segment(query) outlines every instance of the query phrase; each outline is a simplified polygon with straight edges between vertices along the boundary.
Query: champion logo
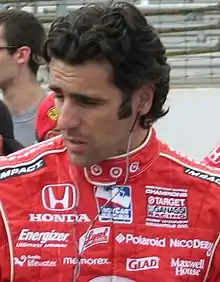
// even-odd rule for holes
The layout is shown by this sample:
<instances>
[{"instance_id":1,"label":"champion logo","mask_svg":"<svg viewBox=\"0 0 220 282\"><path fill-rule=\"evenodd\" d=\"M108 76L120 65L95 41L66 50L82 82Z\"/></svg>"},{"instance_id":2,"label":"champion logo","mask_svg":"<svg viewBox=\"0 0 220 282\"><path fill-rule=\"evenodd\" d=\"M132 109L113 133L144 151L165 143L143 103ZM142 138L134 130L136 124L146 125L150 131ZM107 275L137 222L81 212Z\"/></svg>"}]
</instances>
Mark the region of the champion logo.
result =
<instances>
[{"instance_id":1,"label":"champion logo","mask_svg":"<svg viewBox=\"0 0 220 282\"><path fill-rule=\"evenodd\" d=\"M81 236L79 242L79 249L80 253L82 253L87 249L95 245L99 244L108 243L110 234L110 227L98 227L100 228L96 228L92 229Z\"/></svg>"},{"instance_id":2,"label":"champion logo","mask_svg":"<svg viewBox=\"0 0 220 282\"><path fill-rule=\"evenodd\" d=\"M121 244L121 243L125 241L126 237L121 233L120 234L116 236L115 240L119 243Z\"/></svg>"}]
</instances>

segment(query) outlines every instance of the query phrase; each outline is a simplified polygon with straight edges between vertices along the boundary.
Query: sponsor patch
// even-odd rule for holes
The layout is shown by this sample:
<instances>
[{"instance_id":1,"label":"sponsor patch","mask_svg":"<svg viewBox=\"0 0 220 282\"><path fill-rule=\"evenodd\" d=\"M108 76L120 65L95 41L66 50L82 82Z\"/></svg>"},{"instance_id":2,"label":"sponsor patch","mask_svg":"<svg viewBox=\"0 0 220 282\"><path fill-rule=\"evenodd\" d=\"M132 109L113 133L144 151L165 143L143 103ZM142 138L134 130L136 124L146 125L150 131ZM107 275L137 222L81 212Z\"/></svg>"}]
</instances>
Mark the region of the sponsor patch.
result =
<instances>
[{"instance_id":1,"label":"sponsor patch","mask_svg":"<svg viewBox=\"0 0 220 282\"><path fill-rule=\"evenodd\" d=\"M186 189L178 188L174 188L151 186L147 186L145 191L146 195L146 225L151 226L157 227L178 228L188 228L188 219L187 198L188 194Z\"/></svg>"},{"instance_id":2,"label":"sponsor patch","mask_svg":"<svg viewBox=\"0 0 220 282\"><path fill-rule=\"evenodd\" d=\"M152 237L146 237L141 235L137 236L136 236L133 234L128 233L122 234L124 233L119 233L115 238L116 241L120 244L124 243L125 244L129 244L145 246L156 247L166 247L166 238Z\"/></svg>"},{"instance_id":3,"label":"sponsor patch","mask_svg":"<svg viewBox=\"0 0 220 282\"><path fill-rule=\"evenodd\" d=\"M3 180L5 180L14 177L23 175L32 173L38 170L43 168L45 166L44 161L43 159L38 159L37 161L31 162L26 165L21 165L8 168L6 168L0 171L0 181Z\"/></svg>"},{"instance_id":4,"label":"sponsor patch","mask_svg":"<svg viewBox=\"0 0 220 282\"><path fill-rule=\"evenodd\" d=\"M103 265L110 264L109 258L81 258L80 260L80 264L83 265ZM79 259L78 259L75 257L66 257L64 258L63 259L63 264L73 265L77 265L79 263Z\"/></svg>"},{"instance_id":5,"label":"sponsor patch","mask_svg":"<svg viewBox=\"0 0 220 282\"><path fill-rule=\"evenodd\" d=\"M95 196L99 213L99 222L105 222L126 223L132 223L133 219L132 200L131 186L118 186L97 186L93 189L95 189Z\"/></svg>"},{"instance_id":6,"label":"sponsor patch","mask_svg":"<svg viewBox=\"0 0 220 282\"><path fill-rule=\"evenodd\" d=\"M70 235L70 233L62 232L58 232L54 230L52 230L44 232L36 232L29 229L22 229L20 233L18 238L18 242L16 243L16 247L27 248L43 248L41 247L48 248L54 247L57 248L63 248L67 247L68 238Z\"/></svg>"},{"instance_id":7,"label":"sponsor patch","mask_svg":"<svg viewBox=\"0 0 220 282\"><path fill-rule=\"evenodd\" d=\"M201 171L189 168L185 168L184 171L187 174L194 177L204 180L209 182L214 183L220 186L220 176L215 175L207 173L208 172L201 172Z\"/></svg>"},{"instance_id":8,"label":"sponsor patch","mask_svg":"<svg viewBox=\"0 0 220 282\"><path fill-rule=\"evenodd\" d=\"M159 266L160 258L156 256L152 256L154 257L135 258L127 258L126 263L126 270L129 271L142 271L146 270L159 269Z\"/></svg>"},{"instance_id":9,"label":"sponsor patch","mask_svg":"<svg viewBox=\"0 0 220 282\"><path fill-rule=\"evenodd\" d=\"M186 260L179 258L172 258L171 261L171 268L173 268L175 272L175 276L199 276L201 275L201 271L204 269L205 263L205 259L196 260Z\"/></svg>"},{"instance_id":10,"label":"sponsor patch","mask_svg":"<svg viewBox=\"0 0 220 282\"><path fill-rule=\"evenodd\" d=\"M110 232L110 227L97 227L99 228L94 228L82 235L79 240L79 252L82 253L87 249L93 246L100 244L105 244L109 242Z\"/></svg>"},{"instance_id":11,"label":"sponsor patch","mask_svg":"<svg viewBox=\"0 0 220 282\"><path fill-rule=\"evenodd\" d=\"M42 256L36 255L22 255L19 257L14 257L14 265L17 265L21 267L56 267L57 261L55 260L45 260L40 257Z\"/></svg>"}]
</instances>

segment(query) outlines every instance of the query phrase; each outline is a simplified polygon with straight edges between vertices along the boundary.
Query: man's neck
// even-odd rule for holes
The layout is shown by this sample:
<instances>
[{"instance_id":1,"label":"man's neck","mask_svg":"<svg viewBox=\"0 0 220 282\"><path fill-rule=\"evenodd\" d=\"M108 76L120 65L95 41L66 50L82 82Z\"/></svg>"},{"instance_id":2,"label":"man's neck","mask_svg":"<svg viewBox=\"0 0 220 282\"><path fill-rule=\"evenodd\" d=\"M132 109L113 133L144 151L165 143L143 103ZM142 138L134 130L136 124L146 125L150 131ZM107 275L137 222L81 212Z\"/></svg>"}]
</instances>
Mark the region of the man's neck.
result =
<instances>
[{"instance_id":1,"label":"man's neck","mask_svg":"<svg viewBox=\"0 0 220 282\"><path fill-rule=\"evenodd\" d=\"M22 114L30 111L36 107L40 102L43 98L45 94L43 90L35 80L28 78L30 79L25 79L21 80L17 79L13 82L7 88L3 89L3 97L12 114Z\"/></svg>"}]
</instances>

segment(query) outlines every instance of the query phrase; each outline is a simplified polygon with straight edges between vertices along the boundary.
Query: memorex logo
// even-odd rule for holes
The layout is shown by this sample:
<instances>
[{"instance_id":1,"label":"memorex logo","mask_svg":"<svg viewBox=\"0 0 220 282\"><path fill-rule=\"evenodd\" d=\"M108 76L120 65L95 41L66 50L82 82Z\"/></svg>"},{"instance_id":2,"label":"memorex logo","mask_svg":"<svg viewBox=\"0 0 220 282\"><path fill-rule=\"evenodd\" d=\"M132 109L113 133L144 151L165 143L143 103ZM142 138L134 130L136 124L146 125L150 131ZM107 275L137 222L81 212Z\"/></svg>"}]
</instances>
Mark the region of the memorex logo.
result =
<instances>
[{"instance_id":1,"label":"memorex logo","mask_svg":"<svg viewBox=\"0 0 220 282\"><path fill-rule=\"evenodd\" d=\"M54 244L57 243L67 243L67 239L70 235L70 233L62 232L57 232L54 230L49 231L45 232L36 232L32 231L29 229L22 229L20 233L18 238L18 242L15 247L34 247L38 248L43 247L66 247L66 244L64 244L60 246L60 244Z\"/></svg>"},{"instance_id":2,"label":"memorex logo","mask_svg":"<svg viewBox=\"0 0 220 282\"><path fill-rule=\"evenodd\" d=\"M81 258L80 261L80 264L89 265L103 265L110 264L109 258ZM63 260L63 264L69 264L74 265L78 264L79 260L75 257L65 257Z\"/></svg>"},{"instance_id":3,"label":"memorex logo","mask_svg":"<svg viewBox=\"0 0 220 282\"><path fill-rule=\"evenodd\" d=\"M36 214L33 213L29 214L29 221L32 222L65 222L69 223L80 222L90 222L90 219L87 214L51 214L47 213L43 214Z\"/></svg>"},{"instance_id":4,"label":"memorex logo","mask_svg":"<svg viewBox=\"0 0 220 282\"><path fill-rule=\"evenodd\" d=\"M126 270L129 271L141 271L155 269L159 269L159 266L160 258L156 256L151 256L153 257L135 258L127 258L126 263Z\"/></svg>"},{"instance_id":5,"label":"memorex logo","mask_svg":"<svg viewBox=\"0 0 220 282\"><path fill-rule=\"evenodd\" d=\"M115 238L117 242L121 244L122 243L128 244L139 245L155 247L166 247L166 238L158 238L160 237L151 238L145 237L141 235L137 236L132 235L134 234L124 234L120 233Z\"/></svg>"},{"instance_id":6,"label":"memorex logo","mask_svg":"<svg viewBox=\"0 0 220 282\"><path fill-rule=\"evenodd\" d=\"M176 239L172 239L171 237L170 242L170 247L179 248L186 248L199 249L203 249L206 251L206 255L209 257L211 254L211 253L214 243L209 241L205 241L197 239L186 240Z\"/></svg>"},{"instance_id":7,"label":"memorex logo","mask_svg":"<svg viewBox=\"0 0 220 282\"><path fill-rule=\"evenodd\" d=\"M79 252L81 253L87 249L95 245L100 244L107 243L109 242L110 232L110 227L97 227L99 228L94 228L82 235L79 240Z\"/></svg>"},{"instance_id":8,"label":"memorex logo","mask_svg":"<svg viewBox=\"0 0 220 282\"><path fill-rule=\"evenodd\" d=\"M175 269L175 275L178 276L200 276L201 270L203 270L205 265L205 260L203 259L197 260L199 261L189 260L185 260L178 258L172 258L171 261L171 267Z\"/></svg>"}]
</instances>

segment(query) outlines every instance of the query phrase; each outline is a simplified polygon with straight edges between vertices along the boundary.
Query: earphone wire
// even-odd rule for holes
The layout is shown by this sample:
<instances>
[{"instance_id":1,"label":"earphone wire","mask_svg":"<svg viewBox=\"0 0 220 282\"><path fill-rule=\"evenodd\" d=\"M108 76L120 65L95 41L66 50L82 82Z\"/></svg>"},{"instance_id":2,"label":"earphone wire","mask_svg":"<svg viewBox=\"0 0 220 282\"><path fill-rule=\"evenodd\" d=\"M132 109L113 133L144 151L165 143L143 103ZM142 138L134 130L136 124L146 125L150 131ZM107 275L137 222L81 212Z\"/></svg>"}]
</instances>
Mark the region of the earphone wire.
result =
<instances>
[{"instance_id":1,"label":"earphone wire","mask_svg":"<svg viewBox=\"0 0 220 282\"><path fill-rule=\"evenodd\" d=\"M137 124L138 119L140 116L140 110L138 110L138 111L133 122L130 130L129 131L127 147L126 154L126 161L125 159L126 167L126 171L124 180L117 192L101 207L89 226L86 231L83 243L81 250L79 250L79 243L75 242L77 254L76 260L76 264L74 269L73 278L73 282L77 282L77 280L80 274L81 264L81 260L89 234L91 230L94 226L103 209L119 194L120 194L124 186L127 182L129 177L129 151L130 153L132 146L132 142L133 132L136 122ZM74 230L75 237L76 239L76 230Z\"/></svg>"}]
</instances>

